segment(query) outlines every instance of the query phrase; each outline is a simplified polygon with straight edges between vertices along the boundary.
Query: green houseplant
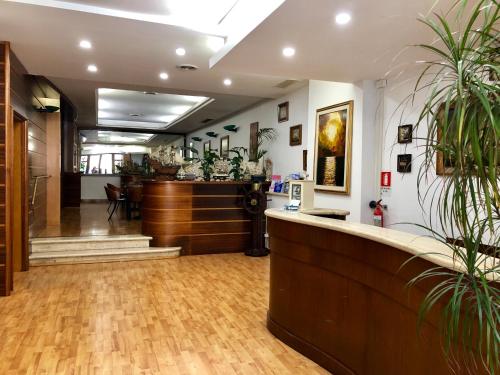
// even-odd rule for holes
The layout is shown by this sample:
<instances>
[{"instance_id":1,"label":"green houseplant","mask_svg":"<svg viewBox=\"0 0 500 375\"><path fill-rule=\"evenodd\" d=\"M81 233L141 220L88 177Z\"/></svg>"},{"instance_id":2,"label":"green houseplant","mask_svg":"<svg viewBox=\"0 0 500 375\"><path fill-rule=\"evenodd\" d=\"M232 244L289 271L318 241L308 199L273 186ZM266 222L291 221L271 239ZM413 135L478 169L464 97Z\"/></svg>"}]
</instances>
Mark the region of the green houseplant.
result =
<instances>
[{"instance_id":1,"label":"green houseplant","mask_svg":"<svg viewBox=\"0 0 500 375\"><path fill-rule=\"evenodd\" d=\"M425 145L417 181L419 203L428 216L428 222L421 226L430 231L435 238L448 246L459 269L455 272L439 267L429 269L411 280L410 287L424 280L433 280L435 285L423 299L419 314L419 322L433 309L442 306L440 327L446 355L450 358L458 354L471 371L480 366L493 374L499 372L500 326L499 274L500 263L484 256L483 251L498 256L500 233L500 195L499 186L500 156L499 55L499 9L497 0L480 0L471 4L466 0L457 0L447 15L436 14L420 20L433 31L437 41L419 46L432 55L418 79L413 91L401 105L405 108L414 104L417 97L423 95L425 99L415 127ZM446 165L444 176L428 177L435 174L436 159Z\"/></svg>"},{"instance_id":2,"label":"green houseplant","mask_svg":"<svg viewBox=\"0 0 500 375\"><path fill-rule=\"evenodd\" d=\"M235 181L239 181L242 180L243 176L243 172L244 172L241 165L244 159L244 157L247 153L247 149L244 147L233 147L233 148L229 150L229 152L234 154L234 155L230 160L231 169L230 169L229 173L232 174Z\"/></svg>"},{"instance_id":3,"label":"green houseplant","mask_svg":"<svg viewBox=\"0 0 500 375\"><path fill-rule=\"evenodd\" d=\"M276 129L272 128L262 128L257 131L256 139L257 137L257 145L255 154L255 158L249 161L257 162L261 160L265 155L268 151L262 148L266 142L271 142L275 141L277 137L277 133Z\"/></svg>"}]
</instances>

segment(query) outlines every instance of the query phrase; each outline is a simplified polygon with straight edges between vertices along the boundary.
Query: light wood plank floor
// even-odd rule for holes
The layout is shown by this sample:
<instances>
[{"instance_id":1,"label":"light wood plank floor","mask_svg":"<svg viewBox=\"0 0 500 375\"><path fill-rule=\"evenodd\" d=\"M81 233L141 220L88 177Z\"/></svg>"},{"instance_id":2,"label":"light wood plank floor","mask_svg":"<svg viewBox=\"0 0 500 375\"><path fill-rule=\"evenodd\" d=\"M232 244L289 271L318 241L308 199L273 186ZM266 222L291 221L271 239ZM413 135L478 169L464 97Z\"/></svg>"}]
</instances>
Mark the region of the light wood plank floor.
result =
<instances>
[{"instance_id":1,"label":"light wood plank floor","mask_svg":"<svg viewBox=\"0 0 500 375\"><path fill-rule=\"evenodd\" d=\"M184 257L165 260L34 267L27 273L16 274L15 280L16 290L11 297L0 299L0 374L259 374L327 374L326 371L282 343L267 331L265 323L268 300L269 258L249 258L239 254Z\"/></svg>"},{"instance_id":2,"label":"light wood plank floor","mask_svg":"<svg viewBox=\"0 0 500 375\"><path fill-rule=\"evenodd\" d=\"M141 221L134 219L130 221L126 220L126 214L124 209L119 209L113 216L111 221L107 220L109 215L107 212L108 203L82 203L80 208L63 208L61 214L61 221L60 225L47 225L46 227L35 230L31 237L74 237L87 236L110 235L141 234Z\"/></svg>"}]
</instances>

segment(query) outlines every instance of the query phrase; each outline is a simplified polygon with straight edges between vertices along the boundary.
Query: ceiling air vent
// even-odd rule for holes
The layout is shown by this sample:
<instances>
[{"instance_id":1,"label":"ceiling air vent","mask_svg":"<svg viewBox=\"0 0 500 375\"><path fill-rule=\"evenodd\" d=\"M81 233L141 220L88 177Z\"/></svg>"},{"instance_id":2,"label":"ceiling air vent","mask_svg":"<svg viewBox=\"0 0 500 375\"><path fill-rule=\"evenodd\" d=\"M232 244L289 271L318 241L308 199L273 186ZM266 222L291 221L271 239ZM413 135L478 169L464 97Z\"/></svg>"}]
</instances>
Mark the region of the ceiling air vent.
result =
<instances>
[{"instance_id":1,"label":"ceiling air vent","mask_svg":"<svg viewBox=\"0 0 500 375\"><path fill-rule=\"evenodd\" d=\"M207 118L203 120L202 119L201 123L206 124L214 120L215 119Z\"/></svg>"},{"instance_id":2,"label":"ceiling air vent","mask_svg":"<svg viewBox=\"0 0 500 375\"><path fill-rule=\"evenodd\" d=\"M185 71L194 71L200 69L196 66L191 64L181 64L176 66L177 69Z\"/></svg>"},{"instance_id":3,"label":"ceiling air vent","mask_svg":"<svg viewBox=\"0 0 500 375\"><path fill-rule=\"evenodd\" d=\"M298 82L297 80L285 80L274 86L274 87L284 89Z\"/></svg>"}]
</instances>

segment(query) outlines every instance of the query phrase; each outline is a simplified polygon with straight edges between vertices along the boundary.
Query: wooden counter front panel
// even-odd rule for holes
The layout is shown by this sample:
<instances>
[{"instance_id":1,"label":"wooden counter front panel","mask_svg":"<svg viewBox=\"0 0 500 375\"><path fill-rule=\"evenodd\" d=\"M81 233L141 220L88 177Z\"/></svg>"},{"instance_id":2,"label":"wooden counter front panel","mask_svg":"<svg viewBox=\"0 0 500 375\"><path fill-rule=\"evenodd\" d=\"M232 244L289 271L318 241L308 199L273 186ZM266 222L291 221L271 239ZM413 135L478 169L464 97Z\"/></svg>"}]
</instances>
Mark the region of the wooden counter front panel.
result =
<instances>
[{"instance_id":1,"label":"wooden counter front panel","mask_svg":"<svg viewBox=\"0 0 500 375\"><path fill-rule=\"evenodd\" d=\"M251 218L242 206L242 201L245 191L245 185L236 183L201 183L177 182L151 183L145 182L143 190L143 234L154 237L150 245L159 247L170 246L182 246L182 255L189 255L245 251L251 245Z\"/></svg>"},{"instance_id":2,"label":"wooden counter front panel","mask_svg":"<svg viewBox=\"0 0 500 375\"><path fill-rule=\"evenodd\" d=\"M452 374L443 358L438 329L439 316L434 309L423 323L419 337L417 333L417 314L423 296L434 284L429 281L423 282L408 290L405 285L411 278L435 265L422 259L416 259L399 271L400 266L412 256L396 248L344 233L271 218L267 218L271 252L270 297L268 319L268 329L286 343L337 375L391 375Z\"/></svg>"}]
</instances>

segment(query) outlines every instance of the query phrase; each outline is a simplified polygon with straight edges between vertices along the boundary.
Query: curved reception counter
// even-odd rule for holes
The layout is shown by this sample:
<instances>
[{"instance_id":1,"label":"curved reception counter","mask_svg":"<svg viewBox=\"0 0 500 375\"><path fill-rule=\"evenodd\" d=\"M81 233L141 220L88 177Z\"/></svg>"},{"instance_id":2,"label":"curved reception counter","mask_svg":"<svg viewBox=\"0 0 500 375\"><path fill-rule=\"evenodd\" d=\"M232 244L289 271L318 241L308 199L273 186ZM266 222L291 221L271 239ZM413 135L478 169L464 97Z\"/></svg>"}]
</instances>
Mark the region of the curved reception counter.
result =
<instances>
[{"instance_id":1,"label":"curved reception counter","mask_svg":"<svg viewBox=\"0 0 500 375\"><path fill-rule=\"evenodd\" d=\"M267 327L276 337L336 375L370 374L393 375L451 374L443 356L438 327L440 317L438 311L432 309L417 334L417 318L420 301L433 285L430 281L420 283L410 289L406 287L409 280L429 268L439 266L456 269L448 247L432 239L383 228L273 209L266 210L271 254L270 279L270 296ZM402 264L415 255L421 255L402 268Z\"/></svg>"},{"instance_id":2,"label":"curved reception counter","mask_svg":"<svg viewBox=\"0 0 500 375\"><path fill-rule=\"evenodd\" d=\"M153 181L143 181L142 220L142 233L152 237L151 246L164 247L182 246L181 255L188 255L233 252L244 252L251 244L251 218L243 207L243 198L246 190L251 185L239 182L209 182L187 181Z\"/></svg>"}]
</instances>

